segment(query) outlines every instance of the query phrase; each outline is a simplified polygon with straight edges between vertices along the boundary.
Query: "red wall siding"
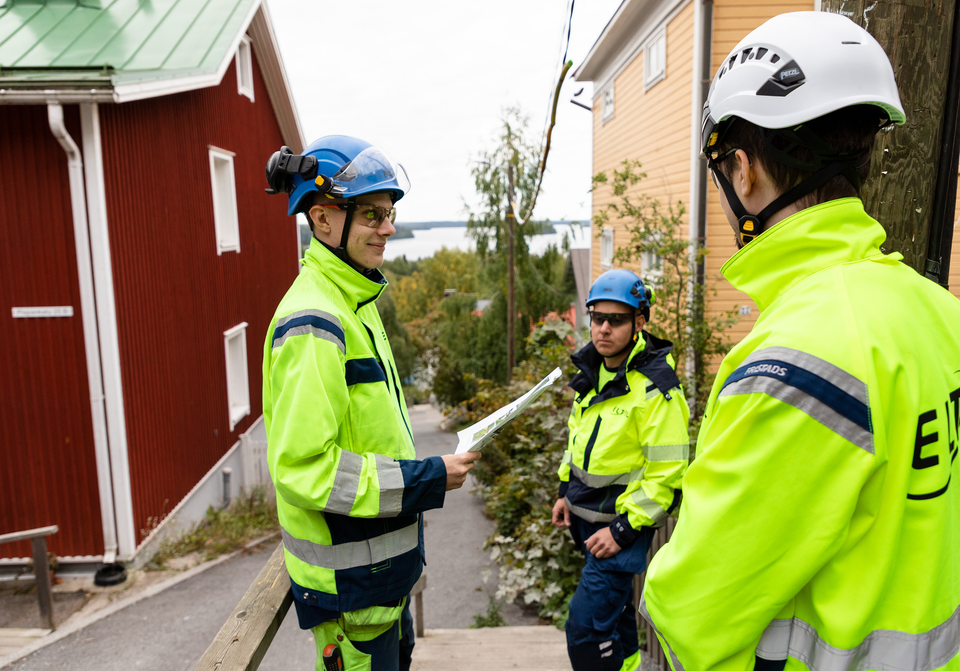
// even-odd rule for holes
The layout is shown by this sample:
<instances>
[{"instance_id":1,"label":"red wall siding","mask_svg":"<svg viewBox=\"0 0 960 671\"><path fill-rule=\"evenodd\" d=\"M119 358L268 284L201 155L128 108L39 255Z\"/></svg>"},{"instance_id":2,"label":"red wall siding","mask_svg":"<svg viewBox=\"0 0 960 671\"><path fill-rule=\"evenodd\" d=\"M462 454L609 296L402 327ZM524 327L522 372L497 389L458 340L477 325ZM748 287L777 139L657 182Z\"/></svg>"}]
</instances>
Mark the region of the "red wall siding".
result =
<instances>
[{"instance_id":1,"label":"red wall siding","mask_svg":"<svg viewBox=\"0 0 960 671\"><path fill-rule=\"evenodd\" d=\"M237 93L236 74L232 64L218 87L137 102L100 107L108 214L117 307L127 432L137 543L173 508L261 414L261 368L263 339L274 309L297 272L295 222L286 216L286 197L265 195L264 164L283 142L258 68L255 63L255 103ZM217 255L208 144L234 152L241 251ZM246 321L251 413L229 432L223 331Z\"/></svg>"},{"instance_id":2,"label":"red wall siding","mask_svg":"<svg viewBox=\"0 0 960 671\"><path fill-rule=\"evenodd\" d=\"M50 551L62 556L103 554L103 546L88 383L66 155L48 128L46 106L1 106L0 114L0 238L0 472L0 534L57 524L61 531L48 539ZM11 307L74 306L73 318L12 319ZM66 106L66 128L80 145L79 107ZM0 545L0 557L30 557L29 542Z\"/></svg>"}]
</instances>

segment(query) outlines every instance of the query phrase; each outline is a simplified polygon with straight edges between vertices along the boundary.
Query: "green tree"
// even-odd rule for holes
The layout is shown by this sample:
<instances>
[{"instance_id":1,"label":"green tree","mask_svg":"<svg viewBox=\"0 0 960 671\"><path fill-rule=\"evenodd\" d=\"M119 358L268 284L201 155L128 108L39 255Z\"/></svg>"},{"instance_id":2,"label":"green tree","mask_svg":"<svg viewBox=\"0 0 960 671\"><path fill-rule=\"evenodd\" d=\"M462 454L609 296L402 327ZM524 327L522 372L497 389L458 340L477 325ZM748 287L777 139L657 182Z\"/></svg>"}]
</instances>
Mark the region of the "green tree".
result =
<instances>
[{"instance_id":1,"label":"green tree","mask_svg":"<svg viewBox=\"0 0 960 671\"><path fill-rule=\"evenodd\" d=\"M484 370L491 380L502 384L506 379L506 347L503 336L506 324L507 264L508 231L507 227L508 199L508 165L513 167L515 182L515 198L521 222L531 215L524 207L532 202L539 168L539 150L528 137L528 120L518 108L509 108L504 112L501 128L492 150L481 152L472 171L476 190L480 200L478 209L469 211L468 234L476 240L480 263L480 282L494 301L485 312L480 331L482 345L491 344L490 355L498 361L484 365ZM516 304L519 316L515 323L516 361L521 363L526 355L524 344L533 324L552 311L566 311L574 295L573 281L565 281L565 255L553 246L539 257L531 254L529 248L530 238L544 231L549 222L527 221L515 227Z\"/></svg>"},{"instance_id":2,"label":"green tree","mask_svg":"<svg viewBox=\"0 0 960 671\"><path fill-rule=\"evenodd\" d=\"M599 233L612 220L625 221L630 242L617 248L614 257L620 264L637 263L644 252L653 252L659 266L652 275L645 267L646 279L656 291L656 301L652 310L648 330L673 342L678 374L683 381L693 379L695 391L691 400L691 436L698 429L714 377L709 365L729 351L731 344L724 338L724 331L736 322L735 311L728 311L715 316L705 313L705 303L708 295L716 295L702 284L693 281L698 263L702 264L708 251L701 244L691 253L686 224L681 220L686 210L682 202L665 205L633 188L646 176L639 161L624 160L620 170L614 170L612 180L603 171L593 178L594 187L610 184L615 199L593 217Z\"/></svg>"}]
</instances>

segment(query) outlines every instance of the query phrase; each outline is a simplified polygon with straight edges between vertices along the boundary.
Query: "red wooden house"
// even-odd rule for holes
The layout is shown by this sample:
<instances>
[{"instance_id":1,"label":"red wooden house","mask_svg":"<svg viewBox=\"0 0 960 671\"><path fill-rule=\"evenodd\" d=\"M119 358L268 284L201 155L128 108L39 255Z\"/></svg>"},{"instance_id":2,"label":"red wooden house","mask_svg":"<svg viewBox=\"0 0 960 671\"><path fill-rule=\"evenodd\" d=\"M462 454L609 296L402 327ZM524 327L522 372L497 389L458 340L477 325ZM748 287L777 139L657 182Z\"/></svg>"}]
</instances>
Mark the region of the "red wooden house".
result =
<instances>
[{"instance_id":1,"label":"red wooden house","mask_svg":"<svg viewBox=\"0 0 960 671\"><path fill-rule=\"evenodd\" d=\"M131 561L160 522L190 501L202 511L220 495L220 469L236 460L240 439L261 417L261 344L274 308L297 273L297 231L282 202L264 194L265 159L283 143L300 152L304 142L266 6L259 0L0 0L0 534L54 524L61 530L48 541L62 564ZM22 565L31 552L26 543L0 545L0 565ZM234 488L244 480L235 470Z\"/></svg>"}]
</instances>

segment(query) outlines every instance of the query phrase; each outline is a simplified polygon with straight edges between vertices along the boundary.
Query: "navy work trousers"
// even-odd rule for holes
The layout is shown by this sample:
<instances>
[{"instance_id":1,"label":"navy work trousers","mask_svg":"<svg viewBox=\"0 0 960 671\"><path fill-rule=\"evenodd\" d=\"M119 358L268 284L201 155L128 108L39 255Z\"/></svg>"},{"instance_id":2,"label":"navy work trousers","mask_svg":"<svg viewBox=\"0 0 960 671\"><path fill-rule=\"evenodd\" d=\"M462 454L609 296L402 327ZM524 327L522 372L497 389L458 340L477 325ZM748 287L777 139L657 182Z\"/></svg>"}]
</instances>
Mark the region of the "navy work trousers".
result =
<instances>
[{"instance_id":1,"label":"navy work trousers","mask_svg":"<svg viewBox=\"0 0 960 671\"><path fill-rule=\"evenodd\" d=\"M574 671L620 671L624 660L637 652L639 645L637 635L635 610L631 602L633 577L646 569L646 557L653 535L653 529L646 528L631 546L623 549L615 556L598 560L585 548L585 541L597 531L609 525L599 523L591 523L571 514L571 534L585 556L586 562L578 586L570 602L568 619L565 627L569 657Z\"/></svg>"}]
</instances>

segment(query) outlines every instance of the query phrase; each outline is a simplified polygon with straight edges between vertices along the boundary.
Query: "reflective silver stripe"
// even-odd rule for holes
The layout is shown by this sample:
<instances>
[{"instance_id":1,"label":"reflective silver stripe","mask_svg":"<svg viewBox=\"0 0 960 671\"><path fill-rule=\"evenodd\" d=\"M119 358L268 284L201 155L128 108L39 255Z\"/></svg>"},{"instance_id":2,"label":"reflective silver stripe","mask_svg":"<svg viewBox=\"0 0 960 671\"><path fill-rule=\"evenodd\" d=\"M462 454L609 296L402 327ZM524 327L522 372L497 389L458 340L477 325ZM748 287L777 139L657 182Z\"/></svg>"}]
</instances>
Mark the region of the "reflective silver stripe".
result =
<instances>
[{"instance_id":1,"label":"reflective silver stripe","mask_svg":"<svg viewBox=\"0 0 960 671\"><path fill-rule=\"evenodd\" d=\"M337 470L332 489L323 511L349 515L354 503L359 486L359 482L363 465L363 457L347 450L341 450Z\"/></svg>"},{"instance_id":2,"label":"reflective silver stripe","mask_svg":"<svg viewBox=\"0 0 960 671\"><path fill-rule=\"evenodd\" d=\"M820 400L781 380L764 376L753 376L744 378L724 388L720 396L756 393L766 394L798 409L857 446L872 454L874 453L873 438L871 433L837 412Z\"/></svg>"},{"instance_id":3,"label":"reflective silver stripe","mask_svg":"<svg viewBox=\"0 0 960 671\"><path fill-rule=\"evenodd\" d=\"M835 647L825 642L811 625L796 618L789 620L774 620L764 633L757 648L757 656L766 659L785 659L789 656L801 661L812 671L839 671L877 669L888 671L931 671L945 665L960 653L960 606L949 619L927 632L916 634L891 630L874 630L856 648L846 649Z\"/></svg>"},{"instance_id":4,"label":"reflective silver stripe","mask_svg":"<svg viewBox=\"0 0 960 671\"><path fill-rule=\"evenodd\" d=\"M605 475L592 474L575 465L571 464L571 474L575 476L582 482L589 487L594 488L600 488L615 485L625 485L637 480L642 479L645 469L636 469L628 473Z\"/></svg>"},{"instance_id":5,"label":"reflective silver stripe","mask_svg":"<svg viewBox=\"0 0 960 671\"><path fill-rule=\"evenodd\" d=\"M401 513L404 485L403 477L399 462L386 456L375 454L380 493L380 505L378 517L393 517Z\"/></svg>"},{"instance_id":6,"label":"reflective silver stripe","mask_svg":"<svg viewBox=\"0 0 960 671\"><path fill-rule=\"evenodd\" d=\"M292 555L301 561L312 566L335 570L343 570L377 564L415 549L419 543L418 523L414 522L405 527L367 540L331 545L322 545L293 537L286 529L282 529L282 536L285 549Z\"/></svg>"},{"instance_id":7,"label":"reflective silver stripe","mask_svg":"<svg viewBox=\"0 0 960 671\"><path fill-rule=\"evenodd\" d=\"M868 404L867 386L862 381L838 367L822 359L802 351L780 346L775 346L755 351L743 361L740 367L747 366L754 362L769 359L776 359L798 366L819 376L858 400L862 403Z\"/></svg>"},{"instance_id":8,"label":"reflective silver stripe","mask_svg":"<svg viewBox=\"0 0 960 671\"><path fill-rule=\"evenodd\" d=\"M310 335L334 343L345 355L345 343L339 334L308 324L292 328L285 332L283 336L273 341L272 348L280 347L288 338L301 335ZM328 321L335 326L340 329L340 333L344 333L342 324L338 318L328 312L310 309L298 311L279 319L275 326L275 330L282 327L291 320L306 316L317 317Z\"/></svg>"},{"instance_id":9,"label":"reflective silver stripe","mask_svg":"<svg viewBox=\"0 0 960 671\"><path fill-rule=\"evenodd\" d=\"M667 516L667 511L661 506L650 498L640 486L631 496L634 503L638 505L643 512L656 524Z\"/></svg>"},{"instance_id":10,"label":"reflective silver stripe","mask_svg":"<svg viewBox=\"0 0 960 671\"><path fill-rule=\"evenodd\" d=\"M656 387L651 391L647 391L645 396L645 400L648 400L657 396L661 394L661 392Z\"/></svg>"},{"instance_id":11,"label":"reflective silver stripe","mask_svg":"<svg viewBox=\"0 0 960 671\"><path fill-rule=\"evenodd\" d=\"M654 445L640 446L643 452L648 461L680 461L689 459L689 442L684 444L662 445Z\"/></svg>"},{"instance_id":12,"label":"reflective silver stripe","mask_svg":"<svg viewBox=\"0 0 960 671\"><path fill-rule=\"evenodd\" d=\"M602 513L571 504L568 498L564 497L567 506L574 515L589 522L599 523L612 521L618 516L614 513Z\"/></svg>"},{"instance_id":13,"label":"reflective silver stripe","mask_svg":"<svg viewBox=\"0 0 960 671\"><path fill-rule=\"evenodd\" d=\"M642 594L639 609L641 616L651 624L661 641L666 647L671 659L674 671L685 671L666 639L653 621L648 611L645 601L645 594Z\"/></svg>"},{"instance_id":14,"label":"reflective silver stripe","mask_svg":"<svg viewBox=\"0 0 960 671\"><path fill-rule=\"evenodd\" d=\"M561 464L572 464L572 452L569 450L565 450L562 459Z\"/></svg>"}]
</instances>

